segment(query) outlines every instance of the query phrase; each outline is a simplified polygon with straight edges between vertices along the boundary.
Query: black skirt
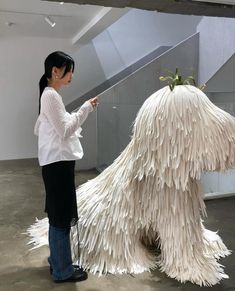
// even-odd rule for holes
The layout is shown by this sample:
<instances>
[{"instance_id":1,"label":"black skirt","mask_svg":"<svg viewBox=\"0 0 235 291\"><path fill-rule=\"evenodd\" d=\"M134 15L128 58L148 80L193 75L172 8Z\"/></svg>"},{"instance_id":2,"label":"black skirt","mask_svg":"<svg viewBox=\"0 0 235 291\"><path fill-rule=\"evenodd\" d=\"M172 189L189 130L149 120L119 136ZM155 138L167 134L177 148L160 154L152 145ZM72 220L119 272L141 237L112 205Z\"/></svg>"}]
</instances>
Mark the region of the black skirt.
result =
<instances>
[{"instance_id":1,"label":"black skirt","mask_svg":"<svg viewBox=\"0 0 235 291\"><path fill-rule=\"evenodd\" d=\"M60 161L48 165L42 166L42 175L45 187L46 194L45 209L49 219L49 224L56 227L64 228L72 226L76 224L78 220L77 207L76 197L75 178L74 167L75 169L75 161Z\"/></svg>"}]
</instances>

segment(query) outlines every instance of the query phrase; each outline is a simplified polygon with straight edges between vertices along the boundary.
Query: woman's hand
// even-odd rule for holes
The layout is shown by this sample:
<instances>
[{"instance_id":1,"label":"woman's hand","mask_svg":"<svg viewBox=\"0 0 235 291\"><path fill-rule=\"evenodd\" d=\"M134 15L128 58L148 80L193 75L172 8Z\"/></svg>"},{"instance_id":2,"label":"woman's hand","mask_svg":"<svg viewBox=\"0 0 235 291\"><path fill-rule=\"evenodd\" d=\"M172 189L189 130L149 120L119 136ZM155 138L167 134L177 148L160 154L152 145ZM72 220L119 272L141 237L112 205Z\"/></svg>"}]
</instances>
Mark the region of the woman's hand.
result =
<instances>
[{"instance_id":1,"label":"woman's hand","mask_svg":"<svg viewBox=\"0 0 235 291\"><path fill-rule=\"evenodd\" d=\"M94 98L89 99L89 101L93 107L94 108L96 108L97 107L99 103L98 102L98 97L94 97Z\"/></svg>"}]
</instances>

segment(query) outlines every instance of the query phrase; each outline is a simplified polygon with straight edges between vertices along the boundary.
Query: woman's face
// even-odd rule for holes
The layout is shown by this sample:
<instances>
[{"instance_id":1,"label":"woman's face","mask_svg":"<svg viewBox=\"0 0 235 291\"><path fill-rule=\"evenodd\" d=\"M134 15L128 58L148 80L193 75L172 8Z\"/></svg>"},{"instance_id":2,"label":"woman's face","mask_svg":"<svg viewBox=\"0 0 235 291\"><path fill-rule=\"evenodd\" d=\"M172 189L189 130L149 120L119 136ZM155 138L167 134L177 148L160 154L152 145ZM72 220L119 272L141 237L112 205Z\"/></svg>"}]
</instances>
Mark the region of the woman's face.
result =
<instances>
[{"instance_id":1,"label":"woman's face","mask_svg":"<svg viewBox=\"0 0 235 291\"><path fill-rule=\"evenodd\" d=\"M56 76L56 81L60 83L61 86L66 86L70 84L72 80L73 77L73 73L72 69L64 75L65 70L66 68L64 67L62 68L55 68L55 74L57 77Z\"/></svg>"},{"instance_id":2,"label":"woman's face","mask_svg":"<svg viewBox=\"0 0 235 291\"><path fill-rule=\"evenodd\" d=\"M65 67L63 68L62 69L61 79L60 79L62 83L62 85L66 86L70 84L72 80L73 76L73 72L72 69L68 72L66 73L64 77L63 77L65 69Z\"/></svg>"}]
</instances>

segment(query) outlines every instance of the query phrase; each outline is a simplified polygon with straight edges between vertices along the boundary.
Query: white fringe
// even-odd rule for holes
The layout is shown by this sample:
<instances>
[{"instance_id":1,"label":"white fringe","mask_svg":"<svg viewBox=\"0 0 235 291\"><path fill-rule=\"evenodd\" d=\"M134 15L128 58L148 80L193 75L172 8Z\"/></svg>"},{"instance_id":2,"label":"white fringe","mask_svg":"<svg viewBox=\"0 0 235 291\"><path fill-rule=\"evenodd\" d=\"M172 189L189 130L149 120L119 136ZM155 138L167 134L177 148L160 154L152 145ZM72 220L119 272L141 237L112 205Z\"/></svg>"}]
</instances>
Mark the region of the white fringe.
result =
<instances>
[{"instance_id":1,"label":"white fringe","mask_svg":"<svg viewBox=\"0 0 235 291\"><path fill-rule=\"evenodd\" d=\"M32 244L35 246L31 248L31 250L36 249L42 246L47 245L48 245L48 218L46 218L39 220L37 217L35 223L28 228L26 232L26 235L27 233L30 238L31 236L30 242L29 240L28 244Z\"/></svg>"},{"instance_id":2,"label":"white fringe","mask_svg":"<svg viewBox=\"0 0 235 291\"><path fill-rule=\"evenodd\" d=\"M138 273L152 269L157 266L169 276L182 282L190 281L199 285L211 286L217 283L222 279L227 277L217 259L230 254L220 237L215 233L205 229L202 223L201 216L206 216L206 211L200 188L199 180L203 171L224 171L232 167L235 163L235 118L212 104L205 94L195 87L188 85L175 87L171 92L168 86L156 92L147 99L139 111L134 124L132 140L126 148L112 164L98 176L84 184L77 189L77 197L79 220L80 251L79 264L94 273L104 274L109 273ZM36 248L47 243L47 227L48 221L45 219L37 222L28 231ZM161 256L149 251L143 243L147 241L160 246L161 250ZM75 227L72 233L73 250L77 247L78 241Z\"/></svg>"}]
</instances>

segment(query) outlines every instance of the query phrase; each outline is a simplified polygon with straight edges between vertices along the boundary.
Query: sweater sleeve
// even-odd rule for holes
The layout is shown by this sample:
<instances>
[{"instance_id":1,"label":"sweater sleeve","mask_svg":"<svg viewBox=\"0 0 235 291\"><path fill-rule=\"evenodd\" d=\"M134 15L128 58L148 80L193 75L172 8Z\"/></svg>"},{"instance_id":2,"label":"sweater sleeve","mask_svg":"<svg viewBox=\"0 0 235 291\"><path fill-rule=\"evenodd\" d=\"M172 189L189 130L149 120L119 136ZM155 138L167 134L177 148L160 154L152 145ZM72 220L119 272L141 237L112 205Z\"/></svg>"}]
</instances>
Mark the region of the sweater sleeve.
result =
<instances>
[{"instance_id":1,"label":"sweater sleeve","mask_svg":"<svg viewBox=\"0 0 235 291\"><path fill-rule=\"evenodd\" d=\"M93 111L93 108L89 101L86 101L80 108L77 112L70 114L66 111L63 103L60 96L58 96L53 92L48 92L41 101L41 108L49 121L54 128L57 133L61 138L65 139L72 135L84 122L91 111Z\"/></svg>"}]
</instances>

